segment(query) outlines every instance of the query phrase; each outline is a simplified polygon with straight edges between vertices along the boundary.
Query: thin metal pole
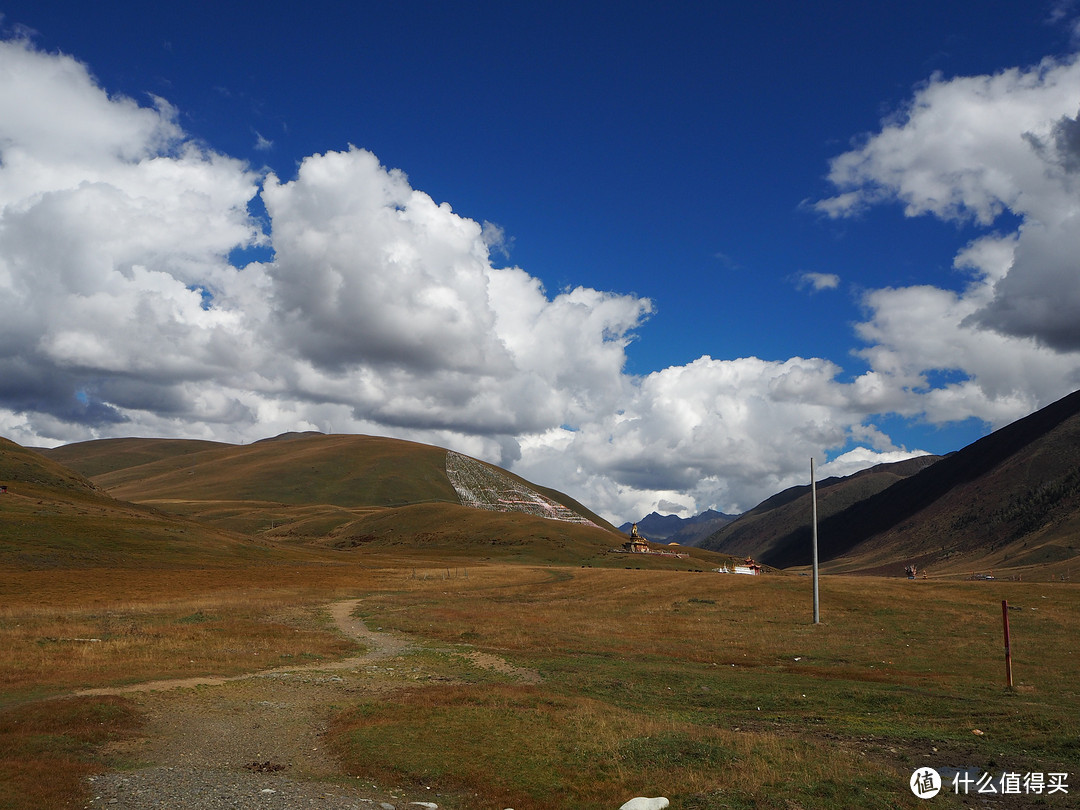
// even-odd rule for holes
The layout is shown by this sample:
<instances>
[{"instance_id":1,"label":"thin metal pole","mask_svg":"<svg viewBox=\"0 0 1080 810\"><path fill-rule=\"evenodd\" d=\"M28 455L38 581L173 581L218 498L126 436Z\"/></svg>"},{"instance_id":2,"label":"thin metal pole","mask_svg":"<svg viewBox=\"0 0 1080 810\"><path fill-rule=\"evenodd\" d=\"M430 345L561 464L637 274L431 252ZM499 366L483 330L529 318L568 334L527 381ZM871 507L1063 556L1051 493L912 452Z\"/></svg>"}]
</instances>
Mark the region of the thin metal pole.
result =
<instances>
[{"instance_id":1,"label":"thin metal pole","mask_svg":"<svg viewBox=\"0 0 1080 810\"><path fill-rule=\"evenodd\" d=\"M816 491L816 485L814 465L814 460L811 456L810 463L812 499L812 535L813 557L813 623L820 624L818 566L818 537Z\"/></svg>"},{"instance_id":2,"label":"thin metal pole","mask_svg":"<svg viewBox=\"0 0 1080 810\"><path fill-rule=\"evenodd\" d=\"M1007 600L1002 600L1002 612L1004 636L1005 653L1006 671L1007 685L1010 690L1013 686L1013 680L1010 641L1010 635L1008 611L1008 605Z\"/></svg>"}]
</instances>

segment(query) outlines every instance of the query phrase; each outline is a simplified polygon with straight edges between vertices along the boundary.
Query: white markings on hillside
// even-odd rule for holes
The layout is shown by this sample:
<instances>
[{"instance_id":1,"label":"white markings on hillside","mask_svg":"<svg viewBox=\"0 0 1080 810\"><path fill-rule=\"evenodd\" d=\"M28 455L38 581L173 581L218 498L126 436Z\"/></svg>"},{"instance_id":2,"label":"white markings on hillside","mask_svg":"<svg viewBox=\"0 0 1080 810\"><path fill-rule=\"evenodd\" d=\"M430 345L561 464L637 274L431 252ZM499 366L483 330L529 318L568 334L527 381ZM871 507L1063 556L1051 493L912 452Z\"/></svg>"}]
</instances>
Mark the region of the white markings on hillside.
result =
<instances>
[{"instance_id":1,"label":"white markings on hillside","mask_svg":"<svg viewBox=\"0 0 1080 810\"><path fill-rule=\"evenodd\" d=\"M521 512L550 519L588 525L596 525L589 520L505 474L476 460L449 450L446 457L446 472L463 505L483 510L505 512Z\"/></svg>"}]
</instances>

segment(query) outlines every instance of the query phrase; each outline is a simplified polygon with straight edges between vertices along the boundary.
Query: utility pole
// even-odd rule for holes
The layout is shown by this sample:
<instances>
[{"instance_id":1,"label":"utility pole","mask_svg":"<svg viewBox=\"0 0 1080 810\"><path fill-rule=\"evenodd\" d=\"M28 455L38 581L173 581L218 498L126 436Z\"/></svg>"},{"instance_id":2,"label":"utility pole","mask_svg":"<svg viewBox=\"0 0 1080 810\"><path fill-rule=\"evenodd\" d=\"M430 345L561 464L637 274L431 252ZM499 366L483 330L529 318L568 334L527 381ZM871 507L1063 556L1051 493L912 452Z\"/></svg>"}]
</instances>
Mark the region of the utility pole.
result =
<instances>
[{"instance_id":1,"label":"utility pole","mask_svg":"<svg viewBox=\"0 0 1080 810\"><path fill-rule=\"evenodd\" d=\"M814 464L814 460L812 456L810 462L812 505L812 532L813 566L812 580L813 584L813 624L820 624L819 601L818 558L818 539L817 516L816 487Z\"/></svg>"}]
</instances>

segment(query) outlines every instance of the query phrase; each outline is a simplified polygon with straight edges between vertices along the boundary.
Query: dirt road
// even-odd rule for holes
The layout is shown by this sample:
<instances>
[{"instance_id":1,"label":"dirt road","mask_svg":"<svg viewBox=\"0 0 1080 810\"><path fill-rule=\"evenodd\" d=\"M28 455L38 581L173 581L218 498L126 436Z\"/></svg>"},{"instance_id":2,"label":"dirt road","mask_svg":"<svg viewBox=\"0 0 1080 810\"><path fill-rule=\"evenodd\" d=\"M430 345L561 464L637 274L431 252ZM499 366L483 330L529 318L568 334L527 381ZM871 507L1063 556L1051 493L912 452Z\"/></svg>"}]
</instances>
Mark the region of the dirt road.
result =
<instances>
[{"instance_id":1,"label":"dirt road","mask_svg":"<svg viewBox=\"0 0 1080 810\"><path fill-rule=\"evenodd\" d=\"M362 654L335 662L265 670L239 676L157 681L116 688L85 690L78 695L122 694L135 702L147 719L143 737L114 747L109 753L137 765L132 769L112 772L93 778L90 808L106 807L121 810L181 809L290 810L315 806L326 809L436 807L440 798L431 791L414 788L407 793L342 775L325 745L326 725L334 706L340 707L350 699L394 692L406 681L426 676L401 657L412 649L408 641L387 633L372 631L352 615L360 599L330 604L329 609L336 628L366 646ZM476 665L535 682L537 674L515 668L496 656L476 654L467 657Z\"/></svg>"}]
</instances>

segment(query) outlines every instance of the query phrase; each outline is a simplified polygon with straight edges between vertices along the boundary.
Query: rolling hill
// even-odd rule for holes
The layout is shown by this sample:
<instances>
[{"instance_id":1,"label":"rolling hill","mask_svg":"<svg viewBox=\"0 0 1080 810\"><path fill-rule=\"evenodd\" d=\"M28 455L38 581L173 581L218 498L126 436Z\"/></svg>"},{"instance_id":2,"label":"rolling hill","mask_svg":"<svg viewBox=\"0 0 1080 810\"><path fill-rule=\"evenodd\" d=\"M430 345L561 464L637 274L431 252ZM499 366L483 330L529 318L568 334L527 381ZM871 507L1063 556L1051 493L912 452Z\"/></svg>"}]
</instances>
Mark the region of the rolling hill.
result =
<instances>
[{"instance_id":1,"label":"rolling hill","mask_svg":"<svg viewBox=\"0 0 1080 810\"><path fill-rule=\"evenodd\" d=\"M445 449L389 438L293 433L242 446L191 440L115 439L79 443L36 453L5 442L0 473L55 505L35 515L57 522L60 514L89 514L76 501L113 514L151 528L148 535L185 531L218 532L212 542L234 554L241 544L350 550L426 549L438 554L544 562L614 564L609 550L623 541L615 528L567 495L532 484L504 470ZM946 457L918 457L818 483L819 555L824 572L901 574L909 562L943 576L993 569L1041 575L1066 575L1080 552L1080 395L1079 391ZM711 553L754 558L776 569L810 564L809 485L781 491L703 540L687 565L712 566ZM674 538L659 515L653 541ZM52 530L34 529L41 548ZM78 534L71 522L58 536Z\"/></svg>"},{"instance_id":2,"label":"rolling hill","mask_svg":"<svg viewBox=\"0 0 1080 810\"><path fill-rule=\"evenodd\" d=\"M819 492L819 555L823 570L834 572L900 574L909 562L933 573L953 574L994 570L1015 575L1068 576L1080 550L1080 392L1076 392L955 452L873 494L855 500L843 508L822 510L822 504L828 504L828 487ZM708 546L731 553L744 548L772 566L793 567L811 563L809 506L799 506L803 521L785 528L779 520L771 531L753 531L749 520L736 535L741 519ZM766 503L749 513L771 522Z\"/></svg>"},{"instance_id":3,"label":"rolling hill","mask_svg":"<svg viewBox=\"0 0 1080 810\"><path fill-rule=\"evenodd\" d=\"M462 499L449 474L454 460L493 477L497 468L441 448L401 440L369 436L291 433L243 446L185 440L139 439L97 440L41 451L46 457L61 460L74 470L92 477L95 485L116 498L188 511L184 504L209 504L227 502L296 505L320 504L349 509L396 507L426 503L462 504ZM506 491L518 486L518 499L527 491L566 510L565 519L581 519L612 531L610 524L564 494L536 486L504 471L498 471Z\"/></svg>"},{"instance_id":4,"label":"rolling hill","mask_svg":"<svg viewBox=\"0 0 1080 810\"><path fill-rule=\"evenodd\" d=\"M738 556L767 560L779 544L785 543L790 535L809 525L812 512L810 484L783 489L700 542L700 547ZM923 456L899 462L877 465L849 476L828 478L817 482L818 514L820 521L876 494L938 461L939 456Z\"/></svg>"},{"instance_id":5,"label":"rolling hill","mask_svg":"<svg viewBox=\"0 0 1080 810\"><path fill-rule=\"evenodd\" d=\"M0 483L8 490L0 496L0 565L24 570L70 568L126 568L151 564L160 567L193 564L213 564L266 558L266 549L232 533L135 504L118 502L72 469L6 439L0 438Z\"/></svg>"},{"instance_id":6,"label":"rolling hill","mask_svg":"<svg viewBox=\"0 0 1080 810\"><path fill-rule=\"evenodd\" d=\"M317 547L342 550L425 550L440 554L545 562L613 564L624 561L609 553L623 541L611 525L567 495L528 482L504 470L441 448L383 437L292 433L246 445L166 439L116 439L91 441L40 451L46 459L60 461L88 478L102 493L237 535L292 547ZM683 568L715 564L710 553L701 553L702 560L680 561Z\"/></svg>"}]
</instances>

